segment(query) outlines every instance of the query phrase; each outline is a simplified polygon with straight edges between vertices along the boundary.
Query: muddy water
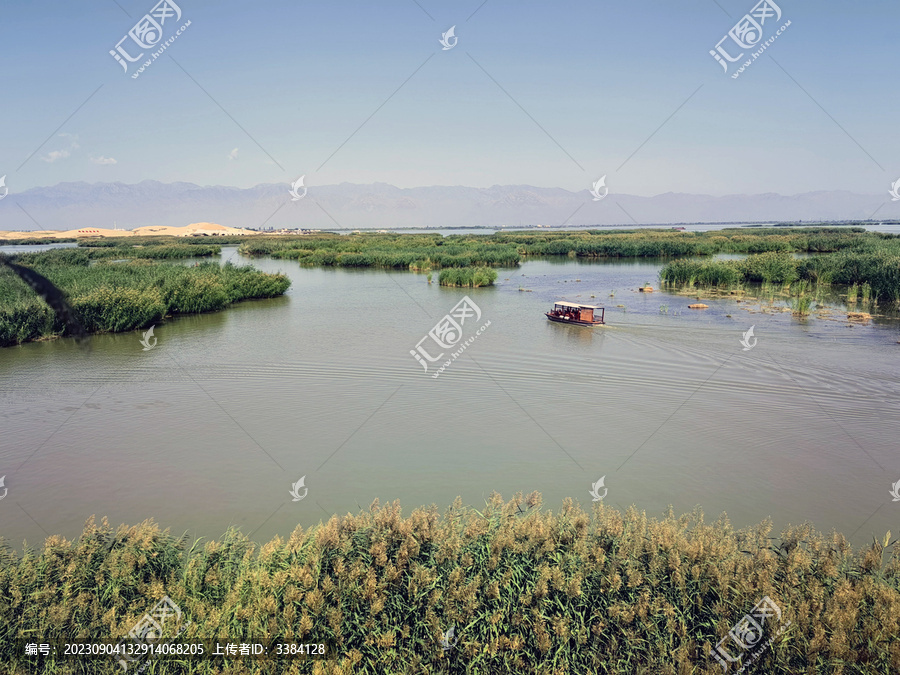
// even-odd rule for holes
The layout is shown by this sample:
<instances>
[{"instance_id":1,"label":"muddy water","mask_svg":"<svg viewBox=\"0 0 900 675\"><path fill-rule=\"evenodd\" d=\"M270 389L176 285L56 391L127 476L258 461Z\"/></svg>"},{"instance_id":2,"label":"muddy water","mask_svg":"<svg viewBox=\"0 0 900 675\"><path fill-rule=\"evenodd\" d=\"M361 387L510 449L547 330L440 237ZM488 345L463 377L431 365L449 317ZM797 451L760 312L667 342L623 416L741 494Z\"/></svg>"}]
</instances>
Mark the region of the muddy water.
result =
<instances>
[{"instance_id":1,"label":"muddy water","mask_svg":"<svg viewBox=\"0 0 900 675\"><path fill-rule=\"evenodd\" d=\"M635 291L656 278L661 261L595 263L534 261L501 273L496 288L467 291L490 325L438 379L431 378L408 352L467 292L427 284L424 276L400 272L306 269L291 262L261 259L255 265L288 273L294 282L286 297L240 304L222 313L173 319L155 327L156 347L143 352L139 332L94 337L87 352L65 339L0 350L0 467L8 492L0 502L0 534L16 547L38 543L47 533L76 536L89 515L108 516L113 525L153 518L175 532L215 538L233 524L260 541L380 501L399 500L406 509L433 502L444 508L458 495L477 508L489 494L540 491L546 508L556 509L567 496L590 507L590 485L605 475L606 502L659 514L670 504L679 512L701 505L710 518L724 511L738 527L772 517L777 527L809 520L822 530L841 530L858 545L896 525L900 502L892 502L890 487L900 476L896 439L900 430L900 368L897 321L888 317L864 327L818 317L800 322L787 313L752 312L729 299L707 301L709 310L689 310L690 296ZM608 327L591 329L549 323L542 315L553 301L562 298L606 304ZM308 493L294 502L290 486L303 476ZM755 344L745 352L740 338L753 325ZM245 263L230 247L221 256ZM465 337L478 326L466 323Z\"/></svg>"}]
</instances>

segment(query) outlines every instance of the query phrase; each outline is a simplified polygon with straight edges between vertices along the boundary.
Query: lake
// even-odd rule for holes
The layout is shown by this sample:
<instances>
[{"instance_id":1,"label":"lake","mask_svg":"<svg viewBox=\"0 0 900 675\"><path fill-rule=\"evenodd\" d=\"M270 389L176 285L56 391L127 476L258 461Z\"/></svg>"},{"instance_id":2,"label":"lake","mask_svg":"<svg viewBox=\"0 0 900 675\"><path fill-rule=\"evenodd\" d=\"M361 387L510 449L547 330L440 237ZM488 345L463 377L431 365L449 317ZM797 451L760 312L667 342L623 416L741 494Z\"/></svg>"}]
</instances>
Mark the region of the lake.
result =
<instances>
[{"instance_id":1,"label":"lake","mask_svg":"<svg viewBox=\"0 0 900 675\"><path fill-rule=\"evenodd\" d=\"M839 530L858 546L894 527L900 504L891 502L890 485L900 479L896 441L900 427L900 323L891 315L867 325L748 311L732 300L706 300L709 310L689 310L690 296L636 292L646 281L658 287L659 260L621 261L530 260L516 269L501 269L496 288L467 290L428 285L424 275L370 270L303 268L291 261L241 258L233 247L224 247L221 259L287 273L294 283L282 298L242 303L220 313L177 318L155 326L156 347L143 351L140 332L91 337L89 351L66 339L0 349L0 468L8 492L0 502L2 534L13 547L39 544L47 533L75 537L92 513L117 525L152 518L177 534L218 538L231 524L260 541L380 502L399 500L407 514L418 505L449 506L456 497L480 509L490 493L542 492L545 509L557 510L566 498L591 507L591 485L605 475L606 503L659 515L670 503L680 513L701 505L710 521L724 511L738 528L772 517L776 528L809 520L822 531ZM478 306L482 318L464 323L464 338L489 320L489 327L435 380L409 352L466 294ZM559 298L606 305L608 326L593 329L549 323L543 314ZM741 338L752 325L757 343L744 351ZM306 484L294 502L290 487L303 476Z\"/></svg>"}]
</instances>

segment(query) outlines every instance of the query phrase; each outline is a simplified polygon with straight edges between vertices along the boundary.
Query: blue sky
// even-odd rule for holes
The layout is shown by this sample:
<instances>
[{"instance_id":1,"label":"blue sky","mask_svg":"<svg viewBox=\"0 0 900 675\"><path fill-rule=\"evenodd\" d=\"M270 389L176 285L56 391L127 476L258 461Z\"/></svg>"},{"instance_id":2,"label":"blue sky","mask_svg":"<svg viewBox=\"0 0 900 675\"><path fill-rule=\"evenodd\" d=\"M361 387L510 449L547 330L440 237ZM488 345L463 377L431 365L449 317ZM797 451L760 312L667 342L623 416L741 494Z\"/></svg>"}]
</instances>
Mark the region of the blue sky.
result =
<instances>
[{"instance_id":1,"label":"blue sky","mask_svg":"<svg viewBox=\"0 0 900 675\"><path fill-rule=\"evenodd\" d=\"M716 0L548 3L544 2L396 0L387 3L176 0L190 25L138 79L130 78L108 53L154 2L141 0L98 0L88 3L53 1L5 5L0 32L3 47L0 167L11 192L66 181L176 181L239 186L291 181L306 173L306 185L383 182L400 186L525 184L583 190L604 173L611 191L648 196L672 191L715 194L841 190L883 194L900 175L899 90L894 81L899 51L894 28L898 14L896 3L778 2L789 27L736 81L725 74L708 52L755 2ZM457 47L442 51L439 38L456 24ZM178 26L165 24L164 40ZM778 27L768 23L765 38Z\"/></svg>"}]
</instances>

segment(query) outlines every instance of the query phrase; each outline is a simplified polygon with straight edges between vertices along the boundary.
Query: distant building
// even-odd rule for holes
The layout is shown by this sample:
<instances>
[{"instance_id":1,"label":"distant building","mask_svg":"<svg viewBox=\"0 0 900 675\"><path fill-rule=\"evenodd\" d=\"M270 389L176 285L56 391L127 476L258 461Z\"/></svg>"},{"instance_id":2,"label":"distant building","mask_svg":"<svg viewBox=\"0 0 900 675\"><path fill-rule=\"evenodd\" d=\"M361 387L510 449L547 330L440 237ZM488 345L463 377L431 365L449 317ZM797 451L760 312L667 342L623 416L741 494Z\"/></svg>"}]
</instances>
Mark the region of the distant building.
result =
<instances>
[{"instance_id":1,"label":"distant building","mask_svg":"<svg viewBox=\"0 0 900 675\"><path fill-rule=\"evenodd\" d=\"M272 234L283 235L307 235L316 233L321 232L321 230L294 228L283 228L281 229L272 231Z\"/></svg>"}]
</instances>

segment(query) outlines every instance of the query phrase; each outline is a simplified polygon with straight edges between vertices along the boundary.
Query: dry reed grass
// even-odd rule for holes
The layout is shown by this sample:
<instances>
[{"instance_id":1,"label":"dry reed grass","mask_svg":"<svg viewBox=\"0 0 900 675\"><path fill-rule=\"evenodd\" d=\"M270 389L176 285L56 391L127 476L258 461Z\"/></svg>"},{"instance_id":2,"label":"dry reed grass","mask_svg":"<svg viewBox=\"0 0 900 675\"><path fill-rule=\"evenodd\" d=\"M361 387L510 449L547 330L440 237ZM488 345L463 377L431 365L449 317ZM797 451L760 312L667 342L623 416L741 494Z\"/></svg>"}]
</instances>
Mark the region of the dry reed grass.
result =
<instances>
[{"instance_id":1,"label":"dry reed grass","mask_svg":"<svg viewBox=\"0 0 900 675\"><path fill-rule=\"evenodd\" d=\"M19 637L42 642L63 638L123 636L162 595L170 595L191 622L182 639L213 638L241 642L267 637L296 642L325 642L338 657L320 661L157 661L145 673L313 673L320 675L383 673L589 673L722 674L708 650L765 595L772 597L793 625L746 673L900 673L900 555L887 538L854 552L841 534L819 535L808 526L790 527L776 540L770 536L770 522L736 532L724 517L707 524L701 512L652 518L632 508L624 514L600 503L589 514L568 500L557 514L542 510L539 493L505 502L496 493L482 512L463 507L458 499L442 516L435 507L417 509L404 519L397 503L342 517L258 546L233 529L222 540L189 547L149 521L113 532L107 524L89 521L77 542L50 536L41 551L16 555L6 549L0 561L0 658L4 673L114 673L111 659L48 663L39 672L22 657ZM445 654L439 639L453 625L459 642Z\"/></svg>"}]
</instances>

